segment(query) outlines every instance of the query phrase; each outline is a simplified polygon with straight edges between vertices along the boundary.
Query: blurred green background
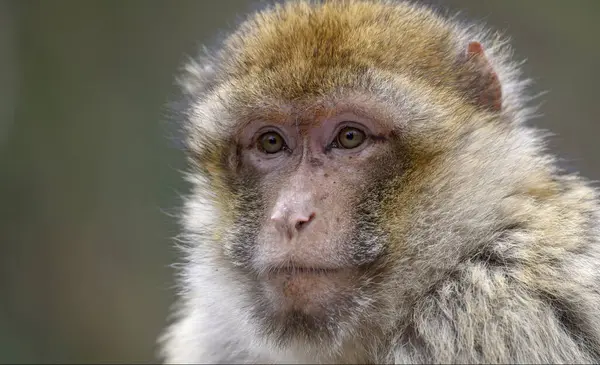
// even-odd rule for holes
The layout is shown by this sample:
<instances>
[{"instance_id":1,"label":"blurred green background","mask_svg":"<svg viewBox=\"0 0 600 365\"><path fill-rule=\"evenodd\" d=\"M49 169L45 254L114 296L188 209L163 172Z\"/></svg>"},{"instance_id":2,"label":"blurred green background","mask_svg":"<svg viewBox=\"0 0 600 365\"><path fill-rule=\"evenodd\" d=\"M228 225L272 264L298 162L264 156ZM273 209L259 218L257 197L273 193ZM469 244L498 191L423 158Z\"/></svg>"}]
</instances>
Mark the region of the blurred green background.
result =
<instances>
[{"instance_id":1,"label":"blurred green background","mask_svg":"<svg viewBox=\"0 0 600 365\"><path fill-rule=\"evenodd\" d=\"M179 228L171 213L175 212L186 189L178 171L184 168L183 154L171 138L175 130L166 121L166 104L176 93L172 78L187 55L194 54L201 44L214 44L226 31L232 29L246 12L261 6L260 1L208 0L4 1L0 0L0 362L153 362L156 340L173 299L171 263L176 257L171 240ZM534 92L549 90L540 112L546 115L533 123L554 132L552 148L590 179L600 179L598 138L600 106L598 99L600 52L598 45L600 5L599 0L514 0L506 1L458 0L427 0L453 12L461 9L463 17L482 21L511 35L519 58L528 58L524 71L536 81Z\"/></svg>"}]
</instances>

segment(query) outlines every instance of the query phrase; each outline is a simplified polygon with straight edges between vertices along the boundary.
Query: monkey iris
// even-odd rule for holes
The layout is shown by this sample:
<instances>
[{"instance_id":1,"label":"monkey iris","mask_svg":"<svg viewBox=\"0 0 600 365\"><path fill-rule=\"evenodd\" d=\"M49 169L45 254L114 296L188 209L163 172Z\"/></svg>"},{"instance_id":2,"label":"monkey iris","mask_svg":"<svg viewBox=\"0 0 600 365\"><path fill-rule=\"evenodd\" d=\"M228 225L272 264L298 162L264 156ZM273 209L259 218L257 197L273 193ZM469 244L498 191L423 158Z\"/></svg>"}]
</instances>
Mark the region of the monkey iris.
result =
<instances>
[{"instance_id":1,"label":"monkey iris","mask_svg":"<svg viewBox=\"0 0 600 365\"><path fill-rule=\"evenodd\" d=\"M340 145L345 148L350 149L355 148L362 144L365 138L365 134L361 131L355 128L349 127L345 127L339 132L337 141Z\"/></svg>"},{"instance_id":2,"label":"monkey iris","mask_svg":"<svg viewBox=\"0 0 600 365\"><path fill-rule=\"evenodd\" d=\"M282 136L275 132L268 132L260 136L259 140L260 144L260 148L265 152L269 154L277 153L284 148L284 142Z\"/></svg>"}]
</instances>

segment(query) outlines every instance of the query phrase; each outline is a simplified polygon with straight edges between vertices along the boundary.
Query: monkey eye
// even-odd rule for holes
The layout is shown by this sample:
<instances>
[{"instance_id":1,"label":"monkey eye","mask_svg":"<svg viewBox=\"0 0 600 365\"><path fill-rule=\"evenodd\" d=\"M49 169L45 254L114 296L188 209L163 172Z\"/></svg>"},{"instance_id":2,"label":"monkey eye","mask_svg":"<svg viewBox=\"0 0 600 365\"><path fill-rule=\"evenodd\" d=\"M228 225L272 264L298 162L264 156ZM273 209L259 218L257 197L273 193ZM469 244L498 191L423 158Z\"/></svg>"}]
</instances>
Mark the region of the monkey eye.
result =
<instances>
[{"instance_id":1,"label":"monkey eye","mask_svg":"<svg viewBox=\"0 0 600 365\"><path fill-rule=\"evenodd\" d=\"M355 148L359 146L364 142L365 138L365 133L360 130L356 128L350 127L344 127L338 134L337 139L338 145L342 147L347 149L351 149Z\"/></svg>"},{"instance_id":2,"label":"monkey eye","mask_svg":"<svg viewBox=\"0 0 600 365\"><path fill-rule=\"evenodd\" d=\"M268 154L272 154L276 153L280 151L284 148L285 144L283 137L279 134L275 132L271 131L272 132L267 132L261 135L258 140L258 147L264 152Z\"/></svg>"}]
</instances>

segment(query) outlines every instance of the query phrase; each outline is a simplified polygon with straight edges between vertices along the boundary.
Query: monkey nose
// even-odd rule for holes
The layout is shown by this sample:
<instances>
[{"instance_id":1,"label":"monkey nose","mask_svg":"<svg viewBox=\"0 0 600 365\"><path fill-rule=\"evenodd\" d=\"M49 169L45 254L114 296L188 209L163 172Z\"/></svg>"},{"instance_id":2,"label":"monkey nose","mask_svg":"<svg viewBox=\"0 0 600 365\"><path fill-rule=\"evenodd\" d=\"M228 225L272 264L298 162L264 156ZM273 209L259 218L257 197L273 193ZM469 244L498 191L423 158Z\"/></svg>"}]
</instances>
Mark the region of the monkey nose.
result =
<instances>
[{"instance_id":1,"label":"monkey nose","mask_svg":"<svg viewBox=\"0 0 600 365\"><path fill-rule=\"evenodd\" d=\"M293 213L288 215L284 215L279 212L272 215L271 219L279 231L284 234L291 238L302 230L306 228L314 219L316 215L313 211L309 214L297 213Z\"/></svg>"}]
</instances>

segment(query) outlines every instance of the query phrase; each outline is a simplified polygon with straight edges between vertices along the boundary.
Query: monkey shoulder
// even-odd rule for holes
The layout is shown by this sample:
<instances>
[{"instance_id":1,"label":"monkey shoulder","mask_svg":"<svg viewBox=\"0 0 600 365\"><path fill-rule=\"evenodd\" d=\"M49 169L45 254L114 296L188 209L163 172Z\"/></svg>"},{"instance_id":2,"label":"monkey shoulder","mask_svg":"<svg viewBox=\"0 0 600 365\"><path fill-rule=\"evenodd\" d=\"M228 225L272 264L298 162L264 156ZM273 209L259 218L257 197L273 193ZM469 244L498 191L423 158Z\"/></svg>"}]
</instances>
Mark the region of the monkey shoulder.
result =
<instances>
[{"instance_id":1,"label":"monkey shoulder","mask_svg":"<svg viewBox=\"0 0 600 365\"><path fill-rule=\"evenodd\" d=\"M506 227L506 231L468 256L453 272L427 293L415 307L412 323L414 338L407 343L420 344L421 349L414 354L427 353L431 362L564 362L591 363L600 361L600 287L600 251L598 202L595 191L585 181L573 176L556 177L556 194L544 195L526 194L514 197L510 202L513 213L520 212L525 219ZM406 358L407 351L404 345L402 351L397 350L396 359Z\"/></svg>"}]
</instances>

